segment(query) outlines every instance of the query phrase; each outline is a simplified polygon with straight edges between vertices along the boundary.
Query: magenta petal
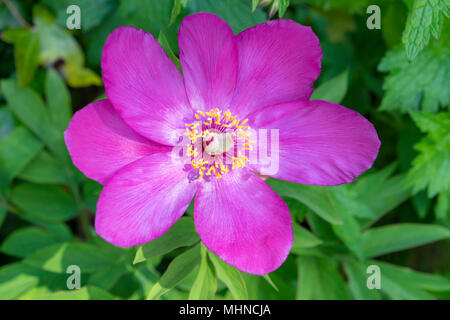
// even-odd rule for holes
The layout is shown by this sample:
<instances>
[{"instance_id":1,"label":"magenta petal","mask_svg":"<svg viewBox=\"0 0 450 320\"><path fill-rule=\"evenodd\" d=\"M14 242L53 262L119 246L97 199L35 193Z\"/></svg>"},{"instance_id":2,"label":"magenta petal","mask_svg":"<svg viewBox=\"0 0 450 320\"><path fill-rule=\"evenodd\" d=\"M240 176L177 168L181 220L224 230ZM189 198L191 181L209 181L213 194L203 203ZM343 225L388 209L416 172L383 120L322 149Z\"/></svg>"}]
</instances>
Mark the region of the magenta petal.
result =
<instances>
[{"instance_id":1,"label":"magenta petal","mask_svg":"<svg viewBox=\"0 0 450 320\"><path fill-rule=\"evenodd\" d=\"M179 31L180 59L183 71L184 79L187 93L192 107L196 109L207 110L217 107L221 108L229 106L236 83L238 64L237 50L233 32L231 28L221 19L215 15L207 13L200 13L191 15L183 19Z\"/></svg>"},{"instance_id":2,"label":"magenta petal","mask_svg":"<svg viewBox=\"0 0 450 320\"><path fill-rule=\"evenodd\" d=\"M183 80L179 71L165 53L155 38L151 34L132 27L119 27L109 35L104 48L101 62L104 82L107 96L120 115L131 128L140 134L154 141L165 144L174 145L179 138L174 131L178 128L184 129L183 117L192 117L192 111L186 96Z\"/></svg>"},{"instance_id":3,"label":"magenta petal","mask_svg":"<svg viewBox=\"0 0 450 320\"><path fill-rule=\"evenodd\" d=\"M121 119L108 100L101 100L88 105L76 113L72 119L65 133L65 141L71 157L76 167L88 177L97 181L102 184L117 170L130 163L145 156L158 152L168 152L168 147L157 144L140 136L130 129Z\"/></svg>"},{"instance_id":4,"label":"magenta petal","mask_svg":"<svg viewBox=\"0 0 450 320\"><path fill-rule=\"evenodd\" d=\"M239 71L235 94L230 108L236 111L243 117L258 108L278 103L296 100L308 100L313 90L312 84L320 74L322 53L318 39L311 29L290 20L273 20L250 28L237 35L237 40L239 56Z\"/></svg>"},{"instance_id":5,"label":"magenta petal","mask_svg":"<svg viewBox=\"0 0 450 320\"><path fill-rule=\"evenodd\" d=\"M204 183L200 186L195 199L194 216L196 227L202 241L206 247L215 253L226 262L245 272L260 275L266 274L276 269L284 262L288 255L293 243L292 220L287 206L281 198L261 179L246 169L237 169L218 179L212 179L210 183Z\"/></svg>"},{"instance_id":6,"label":"magenta petal","mask_svg":"<svg viewBox=\"0 0 450 320\"><path fill-rule=\"evenodd\" d=\"M117 246L124 247L143 244L161 236L183 215L193 197L196 190L196 184L188 182L185 174L179 164L172 163L170 153L161 153L146 157L134 162L118 171L114 176L109 179L101 194L98 202L95 223L96 232L105 240Z\"/></svg>"},{"instance_id":7,"label":"magenta petal","mask_svg":"<svg viewBox=\"0 0 450 320\"><path fill-rule=\"evenodd\" d=\"M376 130L370 122L355 111L327 101L296 101L267 107L257 112L249 117L254 125L259 128L279 129L279 161L278 172L270 176L298 183L316 185L337 185L351 182L358 176L371 167L377 156L380 145ZM255 170L262 171L256 165Z\"/></svg>"}]
</instances>

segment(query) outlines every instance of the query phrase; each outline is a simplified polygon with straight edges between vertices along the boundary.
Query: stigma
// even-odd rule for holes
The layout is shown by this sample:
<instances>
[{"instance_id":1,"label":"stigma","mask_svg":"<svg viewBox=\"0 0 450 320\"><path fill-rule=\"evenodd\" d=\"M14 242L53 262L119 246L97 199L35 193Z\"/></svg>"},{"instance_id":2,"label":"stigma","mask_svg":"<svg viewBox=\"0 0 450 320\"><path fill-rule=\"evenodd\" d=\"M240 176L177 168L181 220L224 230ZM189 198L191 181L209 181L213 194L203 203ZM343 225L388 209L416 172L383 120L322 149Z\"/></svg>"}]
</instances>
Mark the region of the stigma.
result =
<instances>
[{"instance_id":1,"label":"stigma","mask_svg":"<svg viewBox=\"0 0 450 320\"><path fill-rule=\"evenodd\" d=\"M249 160L246 154L253 149L253 144L255 141L250 140L250 128L247 123L248 119L242 121L235 116L228 110L224 111L214 108L207 112L200 110L194 113L194 121L190 123L185 123L186 129L185 135L188 137L188 143L186 155L190 158L190 163L187 167L189 181L200 180L204 180L208 181L212 178L220 178L227 173L238 168L243 168Z\"/></svg>"}]
</instances>

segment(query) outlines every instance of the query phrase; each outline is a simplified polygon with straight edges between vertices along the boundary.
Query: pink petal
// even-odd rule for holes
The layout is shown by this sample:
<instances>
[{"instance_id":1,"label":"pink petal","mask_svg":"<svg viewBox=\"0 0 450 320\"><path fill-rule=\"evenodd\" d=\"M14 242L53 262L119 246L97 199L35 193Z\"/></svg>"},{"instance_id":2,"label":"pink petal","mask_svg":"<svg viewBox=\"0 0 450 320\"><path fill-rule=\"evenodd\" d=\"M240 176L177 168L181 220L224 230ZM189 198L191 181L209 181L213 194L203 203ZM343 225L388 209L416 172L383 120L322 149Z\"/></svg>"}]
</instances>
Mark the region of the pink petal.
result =
<instances>
[{"instance_id":1,"label":"pink petal","mask_svg":"<svg viewBox=\"0 0 450 320\"><path fill-rule=\"evenodd\" d=\"M98 201L95 224L96 232L105 240L117 246L124 247L143 244L161 236L183 215L193 197L196 190L196 184L188 182L186 175L182 170L182 166L172 163L170 153L161 153L146 157L134 162L118 171L107 183L102 192Z\"/></svg>"},{"instance_id":2,"label":"pink petal","mask_svg":"<svg viewBox=\"0 0 450 320\"><path fill-rule=\"evenodd\" d=\"M316 185L337 185L351 182L358 176L371 167L377 156L380 145L376 130L370 122L355 111L327 101L296 101L267 107L257 112L249 117L249 122L259 128L279 129L279 149L278 172L270 175L273 177L298 183ZM256 165L255 170L262 171ZM269 151L272 146L268 146Z\"/></svg>"},{"instance_id":3,"label":"pink petal","mask_svg":"<svg viewBox=\"0 0 450 320\"><path fill-rule=\"evenodd\" d=\"M178 128L184 129L183 117L192 117L192 110L187 99L181 74L152 35L141 30L130 27L119 27L109 35L104 48L101 62L106 94L124 121L134 130L145 137L160 143L174 145L179 138L174 131Z\"/></svg>"},{"instance_id":4,"label":"pink petal","mask_svg":"<svg viewBox=\"0 0 450 320\"><path fill-rule=\"evenodd\" d=\"M239 55L239 71L235 94L230 109L235 110L242 117L259 108L278 103L296 100L308 100L313 90L312 84L320 74L322 53L318 39L311 29L290 20L273 20L250 28L237 35L237 40Z\"/></svg>"},{"instance_id":5,"label":"pink petal","mask_svg":"<svg viewBox=\"0 0 450 320\"><path fill-rule=\"evenodd\" d=\"M145 156L158 152L167 152L169 147L160 145L144 138L133 131L123 122L108 100L101 100L88 105L81 110L75 113L65 133L65 141L71 157L76 167L88 177L103 184L114 172L126 165Z\"/></svg>"},{"instance_id":6,"label":"pink petal","mask_svg":"<svg viewBox=\"0 0 450 320\"><path fill-rule=\"evenodd\" d=\"M187 92L191 105L195 109L209 110L216 107L223 108L229 106L236 83L238 64L237 50L233 32L231 28L221 19L215 15L207 13L200 13L191 15L183 19L179 32L180 58Z\"/></svg>"},{"instance_id":7,"label":"pink petal","mask_svg":"<svg viewBox=\"0 0 450 320\"><path fill-rule=\"evenodd\" d=\"M218 179L212 179L210 183L204 183L200 186L195 199L194 216L196 227L202 241L206 247L215 253L226 262L245 272L260 275L266 274L276 269L284 262L288 255L293 243L292 221L287 205L266 183L246 169L237 169Z\"/></svg>"}]
</instances>

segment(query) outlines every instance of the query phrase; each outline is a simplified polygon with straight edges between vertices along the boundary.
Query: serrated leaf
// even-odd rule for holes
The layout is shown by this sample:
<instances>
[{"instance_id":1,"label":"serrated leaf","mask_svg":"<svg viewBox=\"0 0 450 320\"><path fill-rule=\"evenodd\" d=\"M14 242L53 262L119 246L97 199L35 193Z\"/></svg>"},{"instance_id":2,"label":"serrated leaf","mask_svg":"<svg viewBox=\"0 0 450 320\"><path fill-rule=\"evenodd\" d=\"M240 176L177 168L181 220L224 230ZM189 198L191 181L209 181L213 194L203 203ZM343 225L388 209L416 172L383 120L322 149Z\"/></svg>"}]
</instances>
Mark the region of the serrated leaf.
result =
<instances>
[{"instance_id":1,"label":"serrated leaf","mask_svg":"<svg viewBox=\"0 0 450 320\"><path fill-rule=\"evenodd\" d=\"M208 251L208 255L213 263L216 273L217 277L226 285L230 292L233 298L239 300L248 300L248 294L245 282L243 277L240 271L232 266L229 265L223 261L216 255L210 251Z\"/></svg>"},{"instance_id":2,"label":"serrated leaf","mask_svg":"<svg viewBox=\"0 0 450 320\"><path fill-rule=\"evenodd\" d=\"M450 190L450 114L445 112L440 113L435 115L416 112L411 114L412 118L421 130L427 134L414 148L421 153L414 159L411 169L408 174L408 178L411 185L413 185L415 193L428 187L428 197L430 198L443 191Z\"/></svg>"},{"instance_id":3,"label":"serrated leaf","mask_svg":"<svg viewBox=\"0 0 450 320\"><path fill-rule=\"evenodd\" d=\"M450 238L450 231L446 228L441 226L435 225L404 223L389 225L370 229L365 232L362 239L364 251L366 257L375 257L389 253L412 248L433 242Z\"/></svg>"},{"instance_id":4,"label":"serrated leaf","mask_svg":"<svg viewBox=\"0 0 450 320\"><path fill-rule=\"evenodd\" d=\"M189 217L182 217L162 236L140 247L137 252L133 264L144 261L149 258L163 255L177 248L185 246L190 246L199 241L199 237L196 231L193 219Z\"/></svg>"},{"instance_id":5,"label":"serrated leaf","mask_svg":"<svg viewBox=\"0 0 450 320\"><path fill-rule=\"evenodd\" d=\"M174 259L169 265L167 269L164 273L160 279L152 288L147 296L147 300L154 300L160 297L175 286L191 273L194 269L200 262L201 258L200 249L200 245L196 245L196 246L183 253Z\"/></svg>"},{"instance_id":6,"label":"serrated leaf","mask_svg":"<svg viewBox=\"0 0 450 320\"><path fill-rule=\"evenodd\" d=\"M386 92L383 98L380 109L385 110L413 111L421 109L426 112L434 112L438 111L440 106L448 107L450 96L450 87L446 84L450 83L450 48L448 44L450 32L444 32L438 42L434 41L426 48L421 52L413 62L409 62L403 49L399 47L388 52L379 65L378 70L391 73L385 78L383 86Z\"/></svg>"},{"instance_id":7,"label":"serrated leaf","mask_svg":"<svg viewBox=\"0 0 450 320\"><path fill-rule=\"evenodd\" d=\"M405 46L407 57L411 60L415 59L417 56L429 42L431 36L437 39L439 38L443 24L444 16L449 17L449 2L446 0L415 0L412 8L408 16L406 26L402 37L402 41Z\"/></svg>"}]
</instances>

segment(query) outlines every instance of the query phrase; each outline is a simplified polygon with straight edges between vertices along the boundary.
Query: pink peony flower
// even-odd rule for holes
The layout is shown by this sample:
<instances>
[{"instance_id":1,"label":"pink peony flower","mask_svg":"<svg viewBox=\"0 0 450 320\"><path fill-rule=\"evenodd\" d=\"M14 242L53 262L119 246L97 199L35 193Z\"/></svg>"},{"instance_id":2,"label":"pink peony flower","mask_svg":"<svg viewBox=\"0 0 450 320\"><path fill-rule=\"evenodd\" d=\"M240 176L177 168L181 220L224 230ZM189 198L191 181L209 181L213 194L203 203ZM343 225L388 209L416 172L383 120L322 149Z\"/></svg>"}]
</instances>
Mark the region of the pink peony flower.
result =
<instances>
[{"instance_id":1,"label":"pink peony flower","mask_svg":"<svg viewBox=\"0 0 450 320\"><path fill-rule=\"evenodd\" d=\"M178 37L183 75L177 69L151 34L131 27L119 27L107 38L102 57L102 69L107 99L89 104L75 114L65 134L65 141L74 163L86 176L104 185L97 207L95 226L97 233L107 241L117 246L125 247L143 244L161 236L181 217L195 195L194 216L196 228L204 245L226 262L247 273L266 274L278 268L286 258L293 244L292 221L287 205L257 174L262 166L250 162L245 153L256 146L249 136L249 129L279 129L279 169L271 177L304 184L321 185L337 185L350 182L373 165L380 143L373 125L356 112L334 103L323 101L308 101L313 91L312 84L320 74L322 53L318 39L311 29L289 20L274 20L249 28L235 36L229 26L216 15L201 13L186 17L181 24ZM189 141L187 149L178 153L190 159L188 165L173 160L174 149L185 137ZM227 156L232 162L223 161Z\"/></svg>"}]
</instances>

